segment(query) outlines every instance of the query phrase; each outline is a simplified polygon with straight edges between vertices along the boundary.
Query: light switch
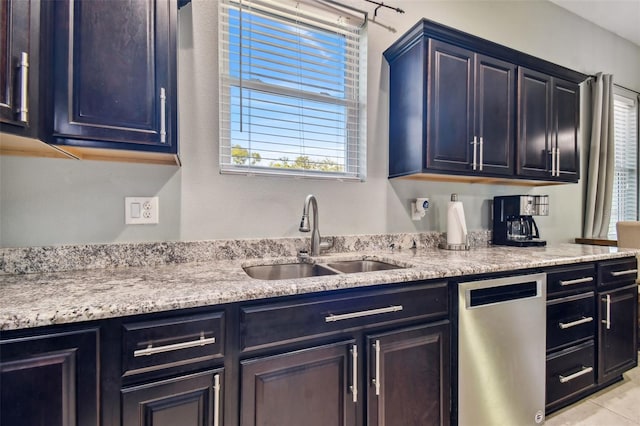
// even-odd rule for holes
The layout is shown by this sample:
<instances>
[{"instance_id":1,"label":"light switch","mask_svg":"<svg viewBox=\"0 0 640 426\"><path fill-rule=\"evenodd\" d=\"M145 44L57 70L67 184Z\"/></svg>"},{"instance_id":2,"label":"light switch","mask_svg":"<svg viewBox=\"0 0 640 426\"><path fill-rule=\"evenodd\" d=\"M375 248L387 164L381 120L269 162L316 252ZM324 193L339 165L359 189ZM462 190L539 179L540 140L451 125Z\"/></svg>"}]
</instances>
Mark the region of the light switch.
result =
<instances>
[{"instance_id":1,"label":"light switch","mask_svg":"<svg viewBox=\"0 0 640 426\"><path fill-rule=\"evenodd\" d=\"M141 217L141 204L136 202L132 203L131 204L131 211L130 213L132 218L136 219Z\"/></svg>"}]
</instances>

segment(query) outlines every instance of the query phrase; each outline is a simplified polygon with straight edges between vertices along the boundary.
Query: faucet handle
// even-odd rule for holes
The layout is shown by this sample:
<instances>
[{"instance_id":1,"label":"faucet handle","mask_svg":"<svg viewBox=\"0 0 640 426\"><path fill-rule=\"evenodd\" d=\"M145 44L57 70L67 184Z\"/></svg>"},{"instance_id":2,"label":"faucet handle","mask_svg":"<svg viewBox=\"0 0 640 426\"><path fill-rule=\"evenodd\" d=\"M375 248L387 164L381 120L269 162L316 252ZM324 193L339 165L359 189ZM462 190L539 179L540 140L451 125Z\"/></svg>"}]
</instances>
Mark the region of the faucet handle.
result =
<instances>
[{"instance_id":1,"label":"faucet handle","mask_svg":"<svg viewBox=\"0 0 640 426\"><path fill-rule=\"evenodd\" d=\"M310 258L309 252L305 249L304 248L300 250L299 251L297 256L300 260L304 260Z\"/></svg>"},{"instance_id":2,"label":"faucet handle","mask_svg":"<svg viewBox=\"0 0 640 426\"><path fill-rule=\"evenodd\" d=\"M325 237L325 241L321 241L320 244L320 249L323 250L328 250L332 248L334 246L335 242L334 238L332 237Z\"/></svg>"}]
</instances>

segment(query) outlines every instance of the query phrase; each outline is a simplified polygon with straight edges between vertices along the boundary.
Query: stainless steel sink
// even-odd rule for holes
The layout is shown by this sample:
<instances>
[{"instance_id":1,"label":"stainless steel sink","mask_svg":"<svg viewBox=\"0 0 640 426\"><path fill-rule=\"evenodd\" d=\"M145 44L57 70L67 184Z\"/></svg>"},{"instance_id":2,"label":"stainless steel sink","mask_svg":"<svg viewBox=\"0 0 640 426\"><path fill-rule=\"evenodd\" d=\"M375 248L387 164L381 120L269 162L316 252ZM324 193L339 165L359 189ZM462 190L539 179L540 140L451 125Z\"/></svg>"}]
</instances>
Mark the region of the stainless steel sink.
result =
<instances>
[{"instance_id":1,"label":"stainless steel sink","mask_svg":"<svg viewBox=\"0 0 640 426\"><path fill-rule=\"evenodd\" d=\"M289 264L282 264L264 265L243 267L244 271L252 278L266 280L273 280L290 279L329 275L335 275L336 272L322 266L316 264L300 263L291 263Z\"/></svg>"},{"instance_id":2,"label":"stainless steel sink","mask_svg":"<svg viewBox=\"0 0 640 426\"><path fill-rule=\"evenodd\" d=\"M342 261L330 263L328 265L329 267L344 273L370 272L377 271L397 269L402 269L402 267L384 262L372 260L354 260L352 261Z\"/></svg>"}]
</instances>

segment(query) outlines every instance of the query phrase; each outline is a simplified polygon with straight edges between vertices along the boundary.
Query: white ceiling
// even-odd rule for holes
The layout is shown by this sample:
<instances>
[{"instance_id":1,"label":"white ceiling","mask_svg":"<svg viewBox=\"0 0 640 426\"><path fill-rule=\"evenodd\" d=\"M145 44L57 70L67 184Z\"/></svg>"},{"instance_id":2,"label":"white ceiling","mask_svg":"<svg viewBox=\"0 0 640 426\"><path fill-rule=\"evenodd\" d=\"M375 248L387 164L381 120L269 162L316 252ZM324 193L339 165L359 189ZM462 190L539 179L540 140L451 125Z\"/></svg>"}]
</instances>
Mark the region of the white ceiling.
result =
<instances>
[{"instance_id":1,"label":"white ceiling","mask_svg":"<svg viewBox=\"0 0 640 426\"><path fill-rule=\"evenodd\" d=\"M640 0L550 0L557 5L626 39L640 46Z\"/></svg>"}]
</instances>

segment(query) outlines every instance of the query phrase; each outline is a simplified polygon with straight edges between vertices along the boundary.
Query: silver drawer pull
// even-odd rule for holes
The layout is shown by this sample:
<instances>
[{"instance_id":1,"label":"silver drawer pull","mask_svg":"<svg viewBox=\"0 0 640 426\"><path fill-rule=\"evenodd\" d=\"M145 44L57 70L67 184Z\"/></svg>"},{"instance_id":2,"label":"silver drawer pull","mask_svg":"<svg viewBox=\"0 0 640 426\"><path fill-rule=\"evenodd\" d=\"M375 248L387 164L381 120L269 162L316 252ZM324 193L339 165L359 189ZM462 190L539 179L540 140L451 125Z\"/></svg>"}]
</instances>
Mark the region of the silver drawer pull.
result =
<instances>
[{"instance_id":1,"label":"silver drawer pull","mask_svg":"<svg viewBox=\"0 0 640 426\"><path fill-rule=\"evenodd\" d=\"M325 317L325 322L332 322L350 319L368 316L401 311L403 310L403 305L394 305L387 307L355 312L335 315L331 314Z\"/></svg>"},{"instance_id":2,"label":"silver drawer pull","mask_svg":"<svg viewBox=\"0 0 640 426\"><path fill-rule=\"evenodd\" d=\"M559 325L560 329L565 329L569 328L583 324L588 323L593 321L593 317L583 317L579 320L573 321L574 322L564 323L560 322Z\"/></svg>"},{"instance_id":3,"label":"silver drawer pull","mask_svg":"<svg viewBox=\"0 0 640 426\"><path fill-rule=\"evenodd\" d=\"M350 388L352 395L352 401L357 404L358 398L358 378L357 374L358 366L358 354L357 345L353 344L350 350L352 357L352 384Z\"/></svg>"},{"instance_id":4,"label":"silver drawer pull","mask_svg":"<svg viewBox=\"0 0 640 426\"><path fill-rule=\"evenodd\" d=\"M20 72L20 104L17 110L18 116L18 120L25 123L28 122L28 77L29 62L28 53L24 52L21 52L19 64Z\"/></svg>"},{"instance_id":5,"label":"silver drawer pull","mask_svg":"<svg viewBox=\"0 0 640 426\"><path fill-rule=\"evenodd\" d=\"M380 394L380 341L378 338L373 345L374 349L375 357L375 376L372 381L375 387L375 393L378 397Z\"/></svg>"},{"instance_id":6,"label":"silver drawer pull","mask_svg":"<svg viewBox=\"0 0 640 426\"><path fill-rule=\"evenodd\" d=\"M483 137L480 137L479 140L480 147L479 152L480 156L479 165L479 170L482 171L483 171Z\"/></svg>"},{"instance_id":7,"label":"silver drawer pull","mask_svg":"<svg viewBox=\"0 0 640 426\"><path fill-rule=\"evenodd\" d=\"M602 323L605 324L607 330L611 329L611 295L607 294L605 298L601 300L606 303L606 316L605 320L602 320Z\"/></svg>"},{"instance_id":8,"label":"silver drawer pull","mask_svg":"<svg viewBox=\"0 0 640 426\"><path fill-rule=\"evenodd\" d=\"M581 370L575 373L568 376L559 375L559 379L560 383L566 383L572 380L584 375L592 372L593 371L593 367L588 367L582 366Z\"/></svg>"},{"instance_id":9,"label":"silver drawer pull","mask_svg":"<svg viewBox=\"0 0 640 426\"><path fill-rule=\"evenodd\" d=\"M579 284L584 283L591 282L595 279L592 277L584 277L586 278L582 278L564 281L565 280L560 280L559 283L562 286L566 286Z\"/></svg>"},{"instance_id":10,"label":"silver drawer pull","mask_svg":"<svg viewBox=\"0 0 640 426\"><path fill-rule=\"evenodd\" d=\"M150 344L144 349L134 350L134 357L147 356L167 352L184 349L207 345L214 344L216 341L215 337L207 338L204 337L204 333L201 333L199 340L178 343L162 346L154 347Z\"/></svg>"},{"instance_id":11,"label":"silver drawer pull","mask_svg":"<svg viewBox=\"0 0 640 426\"><path fill-rule=\"evenodd\" d=\"M214 393L214 403L213 422L213 426L219 426L220 410L220 398L221 394L220 375L215 373L214 380L214 387L213 385Z\"/></svg>"},{"instance_id":12,"label":"silver drawer pull","mask_svg":"<svg viewBox=\"0 0 640 426\"><path fill-rule=\"evenodd\" d=\"M161 88L160 91L160 143L166 143L166 100L167 100L165 88Z\"/></svg>"},{"instance_id":13,"label":"silver drawer pull","mask_svg":"<svg viewBox=\"0 0 640 426\"><path fill-rule=\"evenodd\" d=\"M637 274L638 270L636 269L632 269L628 270L611 272L611 274L614 278L615 277L632 274Z\"/></svg>"},{"instance_id":14,"label":"silver drawer pull","mask_svg":"<svg viewBox=\"0 0 640 426\"><path fill-rule=\"evenodd\" d=\"M475 171L477 168L477 137L475 136L474 135L473 142L471 142L471 145L473 145L473 158L472 169Z\"/></svg>"}]
</instances>

